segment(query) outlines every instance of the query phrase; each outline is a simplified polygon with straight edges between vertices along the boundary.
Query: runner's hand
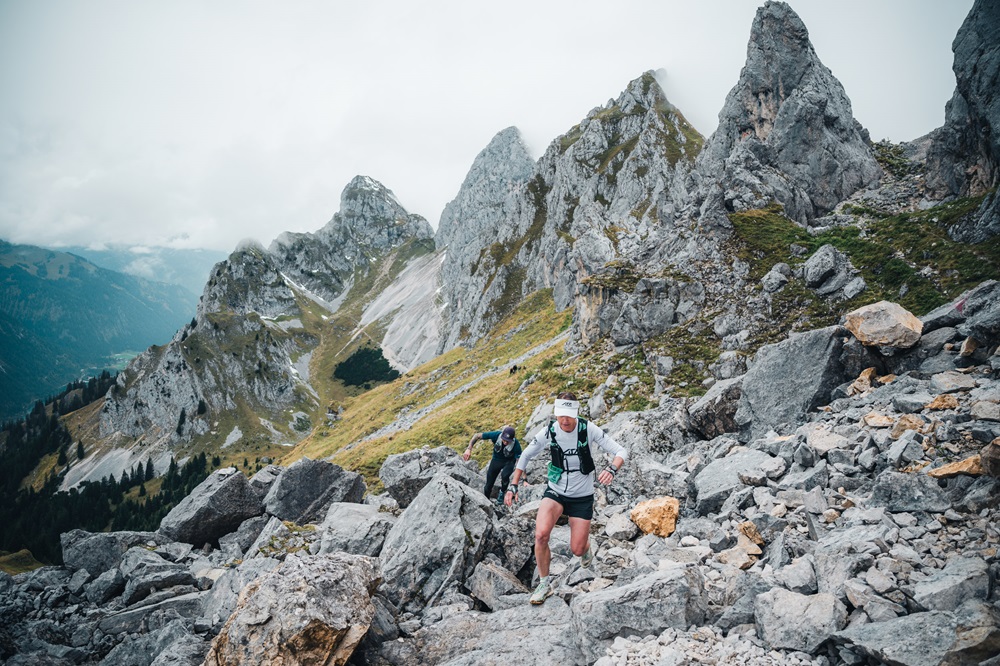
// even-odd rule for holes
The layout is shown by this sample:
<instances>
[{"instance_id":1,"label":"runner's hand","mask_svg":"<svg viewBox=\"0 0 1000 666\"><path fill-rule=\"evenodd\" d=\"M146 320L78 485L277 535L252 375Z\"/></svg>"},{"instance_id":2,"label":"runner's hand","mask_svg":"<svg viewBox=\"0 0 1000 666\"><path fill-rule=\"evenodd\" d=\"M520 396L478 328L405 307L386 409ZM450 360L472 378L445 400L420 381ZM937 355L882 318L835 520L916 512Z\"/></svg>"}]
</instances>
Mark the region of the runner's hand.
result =
<instances>
[{"instance_id":1,"label":"runner's hand","mask_svg":"<svg viewBox=\"0 0 1000 666\"><path fill-rule=\"evenodd\" d=\"M470 459L471 455L471 451L470 449L466 449L464 453L463 452L462 457L464 461L468 461Z\"/></svg>"},{"instance_id":2,"label":"runner's hand","mask_svg":"<svg viewBox=\"0 0 1000 666\"><path fill-rule=\"evenodd\" d=\"M504 503L507 507L511 507L516 500L517 502L517 494L509 488L504 497Z\"/></svg>"},{"instance_id":3,"label":"runner's hand","mask_svg":"<svg viewBox=\"0 0 1000 666\"><path fill-rule=\"evenodd\" d=\"M615 477L615 476L609 469L605 469L598 475L597 480L602 484L607 486L611 484Z\"/></svg>"}]
</instances>

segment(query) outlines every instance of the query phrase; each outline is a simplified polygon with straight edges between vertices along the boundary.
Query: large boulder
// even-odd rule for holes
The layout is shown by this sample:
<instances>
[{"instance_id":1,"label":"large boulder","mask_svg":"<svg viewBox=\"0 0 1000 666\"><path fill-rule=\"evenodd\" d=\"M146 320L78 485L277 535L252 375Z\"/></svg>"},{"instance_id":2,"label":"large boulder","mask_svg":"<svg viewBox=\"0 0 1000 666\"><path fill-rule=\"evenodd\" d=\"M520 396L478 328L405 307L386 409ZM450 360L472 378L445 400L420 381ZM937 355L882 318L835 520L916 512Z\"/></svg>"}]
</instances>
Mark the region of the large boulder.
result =
<instances>
[{"instance_id":1,"label":"large boulder","mask_svg":"<svg viewBox=\"0 0 1000 666\"><path fill-rule=\"evenodd\" d=\"M849 342L848 331L839 325L795 334L778 343L762 347L755 356L752 366L744 377L739 408L734 418L741 431L741 437L756 439L771 429L787 424L796 425L804 421L808 413L829 402L834 389L845 382L853 380L866 368L879 365L866 350L853 347Z\"/></svg>"},{"instance_id":2,"label":"large boulder","mask_svg":"<svg viewBox=\"0 0 1000 666\"><path fill-rule=\"evenodd\" d=\"M122 599L127 606L146 598L153 590L161 590L173 586L194 585L196 581L188 567L170 562L159 555L142 547L136 547L129 550L122 559L120 570L126 582Z\"/></svg>"},{"instance_id":3,"label":"large boulder","mask_svg":"<svg viewBox=\"0 0 1000 666\"><path fill-rule=\"evenodd\" d=\"M940 487L937 480L923 474L913 474L884 470L876 479L869 503L872 507L884 507L893 513L918 511L943 512L950 508L952 504L945 492Z\"/></svg>"},{"instance_id":4,"label":"large boulder","mask_svg":"<svg viewBox=\"0 0 1000 666\"><path fill-rule=\"evenodd\" d=\"M743 376L716 382L706 394L689 407L690 422L692 427L707 439L712 439L723 434L736 432L738 428L735 418L742 392Z\"/></svg>"},{"instance_id":5,"label":"large boulder","mask_svg":"<svg viewBox=\"0 0 1000 666\"><path fill-rule=\"evenodd\" d=\"M244 520L262 514L264 509L259 497L243 474L234 468L224 468L216 471L200 484L162 519L158 532L171 539L184 542L199 547L206 543L216 542L220 537L237 529Z\"/></svg>"},{"instance_id":6,"label":"large boulder","mask_svg":"<svg viewBox=\"0 0 1000 666\"><path fill-rule=\"evenodd\" d=\"M914 601L927 610L954 610L967 600L974 599L985 600L989 594L990 588L989 564L981 558L957 556L949 560L944 568L933 573L927 578L916 583L914 587Z\"/></svg>"},{"instance_id":7,"label":"large boulder","mask_svg":"<svg viewBox=\"0 0 1000 666\"><path fill-rule=\"evenodd\" d=\"M755 619L759 634L771 649L788 649L812 653L833 634L846 626L847 608L835 596L828 594L805 595L781 588L776 587L758 596L755 606Z\"/></svg>"},{"instance_id":8,"label":"large boulder","mask_svg":"<svg viewBox=\"0 0 1000 666\"><path fill-rule=\"evenodd\" d=\"M696 491L697 513L704 516L718 511L733 492L745 486L740 476L748 471L773 467L777 459L765 452L753 449L737 448L728 455L712 461L698 472L694 479L694 487Z\"/></svg>"},{"instance_id":9,"label":"large boulder","mask_svg":"<svg viewBox=\"0 0 1000 666\"><path fill-rule=\"evenodd\" d=\"M64 565L72 569L84 569L93 577L97 577L107 571L117 568L126 552L132 547L142 545L158 545L166 543L170 540L160 534L152 532L127 532L93 533L78 529L75 529L60 535Z\"/></svg>"},{"instance_id":10,"label":"large boulder","mask_svg":"<svg viewBox=\"0 0 1000 666\"><path fill-rule=\"evenodd\" d=\"M451 586L463 585L485 554L494 529L492 503L481 493L443 473L434 477L401 515L386 538L381 555L385 580L383 592L390 601L401 607L413 600L421 606L429 604Z\"/></svg>"},{"instance_id":11,"label":"large boulder","mask_svg":"<svg viewBox=\"0 0 1000 666\"><path fill-rule=\"evenodd\" d=\"M918 612L885 621L854 625L833 635L834 643L850 646L854 651L883 663L904 666L940 666L944 664L979 664L1000 654L1000 613L982 602L970 601L955 612L938 611Z\"/></svg>"},{"instance_id":12,"label":"large boulder","mask_svg":"<svg viewBox=\"0 0 1000 666\"><path fill-rule=\"evenodd\" d=\"M241 591L254 581L272 571L282 563L273 558L259 557L243 561L238 566L229 568L216 580L203 602L203 610L202 615L212 627L218 630L229 618L237 606Z\"/></svg>"},{"instance_id":13,"label":"large boulder","mask_svg":"<svg viewBox=\"0 0 1000 666\"><path fill-rule=\"evenodd\" d=\"M320 528L321 536L320 554L342 551L355 554L377 557L381 551L385 538L398 518L391 513L380 511L379 506L342 502L330 504L325 520Z\"/></svg>"},{"instance_id":14,"label":"large boulder","mask_svg":"<svg viewBox=\"0 0 1000 666\"><path fill-rule=\"evenodd\" d=\"M382 644L379 656L393 666L423 665L476 666L483 664L519 663L528 666L547 666L553 664L580 666L593 663L594 659L585 657L579 645L580 636L574 622L574 614L562 599L553 595L541 606L528 609L525 605L491 613L468 611L450 615L441 621L419 629L410 637Z\"/></svg>"},{"instance_id":15,"label":"large boulder","mask_svg":"<svg viewBox=\"0 0 1000 666\"><path fill-rule=\"evenodd\" d=\"M396 500L400 507L405 509L438 472L443 472L463 483L482 488L475 462L462 460L460 456L447 447L427 448L423 448L388 456L379 471L379 477L388 493Z\"/></svg>"},{"instance_id":16,"label":"large boulder","mask_svg":"<svg viewBox=\"0 0 1000 666\"><path fill-rule=\"evenodd\" d=\"M699 567L695 565L679 565L642 576L624 584L575 597L571 604L575 624L585 652L592 660L601 656L614 638L624 633L644 635L657 634L668 627L683 628L704 623L707 606L707 600L704 593L704 581Z\"/></svg>"},{"instance_id":17,"label":"large boulder","mask_svg":"<svg viewBox=\"0 0 1000 666\"><path fill-rule=\"evenodd\" d=\"M363 479L358 473L344 470L337 465L324 461L316 461L303 457L286 469L270 487L263 501L265 510L270 514L283 520L302 525L323 520L330 505L335 502L360 502L367 488Z\"/></svg>"},{"instance_id":18,"label":"large boulder","mask_svg":"<svg viewBox=\"0 0 1000 666\"><path fill-rule=\"evenodd\" d=\"M1000 343L1000 282L991 280L983 283L973 289L966 295L962 304L962 310L966 320L957 327L962 334L973 337L983 346L990 346ZM1000 216L1000 205L998 205L998 216Z\"/></svg>"},{"instance_id":19,"label":"large boulder","mask_svg":"<svg viewBox=\"0 0 1000 666\"><path fill-rule=\"evenodd\" d=\"M375 613L372 595L381 581L377 559L335 552L330 555L300 557L292 554L277 568L247 586L241 593L236 609L213 642L205 661L205 666L228 666L234 664L327 664L341 666L346 663L368 630Z\"/></svg>"},{"instance_id":20,"label":"large boulder","mask_svg":"<svg viewBox=\"0 0 1000 666\"><path fill-rule=\"evenodd\" d=\"M880 301L859 308L845 315L844 325L863 345L870 346L900 348L911 348L919 342L924 324L907 310L898 304L887 301Z\"/></svg>"}]
</instances>

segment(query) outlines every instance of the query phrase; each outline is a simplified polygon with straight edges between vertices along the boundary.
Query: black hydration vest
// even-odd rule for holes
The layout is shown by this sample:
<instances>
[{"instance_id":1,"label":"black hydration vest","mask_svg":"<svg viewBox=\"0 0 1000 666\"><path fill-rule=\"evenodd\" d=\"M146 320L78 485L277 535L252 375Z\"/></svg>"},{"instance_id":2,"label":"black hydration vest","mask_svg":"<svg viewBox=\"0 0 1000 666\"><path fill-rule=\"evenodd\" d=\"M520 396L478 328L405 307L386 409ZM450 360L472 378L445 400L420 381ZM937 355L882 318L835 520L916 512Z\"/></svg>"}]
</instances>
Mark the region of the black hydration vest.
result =
<instances>
[{"instance_id":1,"label":"black hydration vest","mask_svg":"<svg viewBox=\"0 0 1000 666\"><path fill-rule=\"evenodd\" d=\"M581 466L579 471L586 475L596 470L587 439L587 420L578 418L577 426L578 454ZM555 420L549 423L550 447L550 453L552 461L552 465L562 471L566 471L565 457L561 448L556 442Z\"/></svg>"}]
</instances>

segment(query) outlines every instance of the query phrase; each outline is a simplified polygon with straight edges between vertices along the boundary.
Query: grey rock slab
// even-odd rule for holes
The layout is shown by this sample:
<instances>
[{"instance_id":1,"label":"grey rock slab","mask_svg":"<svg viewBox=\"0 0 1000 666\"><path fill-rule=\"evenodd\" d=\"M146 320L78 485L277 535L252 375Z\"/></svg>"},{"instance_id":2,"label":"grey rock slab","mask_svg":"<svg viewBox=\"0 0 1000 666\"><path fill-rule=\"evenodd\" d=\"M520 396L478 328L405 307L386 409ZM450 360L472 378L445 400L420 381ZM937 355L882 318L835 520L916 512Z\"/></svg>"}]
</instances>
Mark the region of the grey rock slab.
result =
<instances>
[{"instance_id":1,"label":"grey rock slab","mask_svg":"<svg viewBox=\"0 0 1000 666\"><path fill-rule=\"evenodd\" d=\"M473 597L479 600L492 610L500 610L506 607L509 602L505 602L502 598L513 594L530 594L530 590L509 571L494 562L483 561L477 565L468 583L469 590Z\"/></svg>"},{"instance_id":2,"label":"grey rock slab","mask_svg":"<svg viewBox=\"0 0 1000 666\"><path fill-rule=\"evenodd\" d=\"M853 649L881 662L903 666L940 666L946 662L946 658L955 646L962 650L965 646L956 646L960 635L958 623L953 613L941 611L916 612L905 616L873 623L853 626L835 634L833 638L836 643L850 645ZM978 659L974 660L962 659L951 663L962 664L980 663Z\"/></svg>"},{"instance_id":3,"label":"grey rock slab","mask_svg":"<svg viewBox=\"0 0 1000 666\"><path fill-rule=\"evenodd\" d=\"M392 666L415 664L459 666L475 666L492 663L519 663L534 666L561 664L568 666L583 666L594 661L585 656L579 644L580 637L573 621L575 615L560 597L552 596L541 606L531 606L525 601L521 606L492 613L470 611L454 614L436 623L418 630L411 637L383 644L378 655Z\"/></svg>"},{"instance_id":4,"label":"grey rock slab","mask_svg":"<svg viewBox=\"0 0 1000 666\"><path fill-rule=\"evenodd\" d=\"M494 531L492 503L481 492L455 480L443 472L432 479L401 515L386 537L381 557L385 579L383 594L399 607L416 599L424 606L439 595L448 584L464 584L486 552L490 538Z\"/></svg>"},{"instance_id":5,"label":"grey rock slab","mask_svg":"<svg viewBox=\"0 0 1000 666\"><path fill-rule=\"evenodd\" d=\"M316 461L303 457L287 468L271 486L263 500L264 509L273 516L301 525L322 521L330 505L335 502L361 502L367 487L361 475L325 461Z\"/></svg>"},{"instance_id":6,"label":"grey rock slab","mask_svg":"<svg viewBox=\"0 0 1000 666\"><path fill-rule=\"evenodd\" d=\"M127 532L93 533L82 530L73 530L60 535L64 564L71 569L86 569L92 577L96 577L109 570L118 566L126 551L135 546L150 544L158 545L168 543L169 539L155 532Z\"/></svg>"},{"instance_id":7,"label":"grey rock slab","mask_svg":"<svg viewBox=\"0 0 1000 666\"><path fill-rule=\"evenodd\" d=\"M812 653L833 634L843 628L847 621L847 610L845 605L833 595L827 594L804 595L781 588L774 588L757 596L754 613L758 634L771 649L788 649Z\"/></svg>"},{"instance_id":8,"label":"grey rock slab","mask_svg":"<svg viewBox=\"0 0 1000 666\"><path fill-rule=\"evenodd\" d=\"M136 547L129 550L123 558L120 569L126 581L125 588L122 594L122 601L127 605L131 605L143 599L153 591L175 586L192 585L197 581L186 566L169 562L159 555L142 547Z\"/></svg>"},{"instance_id":9,"label":"grey rock slab","mask_svg":"<svg viewBox=\"0 0 1000 666\"><path fill-rule=\"evenodd\" d=\"M943 569L934 572L927 578L914 584L913 598L924 610L954 610L969 599L986 599L990 590L989 564L984 560L977 557L956 556L949 560Z\"/></svg>"},{"instance_id":10,"label":"grey rock slab","mask_svg":"<svg viewBox=\"0 0 1000 666\"><path fill-rule=\"evenodd\" d=\"M952 504L944 490L939 486L936 480L924 474L896 472L891 470L885 470L876 477L869 504L874 507L884 507L889 511L895 513L913 511L923 511L941 513L951 508Z\"/></svg>"},{"instance_id":11,"label":"grey rock slab","mask_svg":"<svg viewBox=\"0 0 1000 666\"><path fill-rule=\"evenodd\" d=\"M803 333L797 333L778 343L762 347L756 354L753 364L744 377L739 408L734 418L741 428L742 436L748 439L756 439L763 436L768 430L787 424L798 424L805 421L808 413L830 401L833 390L845 382L854 380L864 368L876 365L867 349L851 350L848 343L849 333L843 327L834 326Z\"/></svg>"},{"instance_id":12,"label":"grey rock slab","mask_svg":"<svg viewBox=\"0 0 1000 666\"><path fill-rule=\"evenodd\" d=\"M236 607L240 592L255 580L275 569L280 563L277 559L261 557L247 560L235 567L229 568L214 584L203 600L202 615L211 626L217 629L228 619Z\"/></svg>"},{"instance_id":13,"label":"grey rock slab","mask_svg":"<svg viewBox=\"0 0 1000 666\"><path fill-rule=\"evenodd\" d=\"M113 635L119 635L125 633L136 633L145 625L150 617L162 613L175 613L183 618L196 618L201 616L202 608L202 602L207 592L199 591L169 598L157 603L126 610L109 615L101 619L98 624L99 629L106 634Z\"/></svg>"},{"instance_id":14,"label":"grey rock slab","mask_svg":"<svg viewBox=\"0 0 1000 666\"><path fill-rule=\"evenodd\" d=\"M745 486L738 476L745 470L768 466L774 461L774 457L764 452L751 449L737 449L727 456L712 461L698 472L694 479L698 514L704 516L718 511L733 492Z\"/></svg>"},{"instance_id":15,"label":"grey rock slab","mask_svg":"<svg viewBox=\"0 0 1000 666\"><path fill-rule=\"evenodd\" d=\"M707 439L711 439L726 433L738 432L738 427L735 418L742 392L742 386L743 376L720 380L710 388L708 392L694 403L688 410L692 427Z\"/></svg>"},{"instance_id":16,"label":"grey rock slab","mask_svg":"<svg viewBox=\"0 0 1000 666\"><path fill-rule=\"evenodd\" d=\"M385 539L397 519L393 514L379 510L378 506L341 502L330 504L325 519L320 527L321 541L320 554L341 550L350 553L378 557Z\"/></svg>"},{"instance_id":17,"label":"grey rock slab","mask_svg":"<svg viewBox=\"0 0 1000 666\"><path fill-rule=\"evenodd\" d=\"M387 491L398 503L400 507L405 509L438 472L443 472L465 484L481 489L480 477L474 469L476 463L463 461L459 455L447 447L418 449L388 456L379 471L379 477Z\"/></svg>"},{"instance_id":18,"label":"grey rock slab","mask_svg":"<svg viewBox=\"0 0 1000 666\"><path fill-rule=\"evenodd\" d=\"M645 635L656 634L669 627L681 628L704 623L708 600L704 596L704 581L698 565L679 565L641 576L625 584L609 587L599 591L576 596L571 603L574 619L585 653L596 660L615 637L624 633Z\"/></svg>"},{"instance_id":19,"label":"grey rock slab","mask_svg":"<svg viewBox=\"0 0 1000 666\"><path fill-rule=\"evenodd\" d=\"M236 530L246 519L263 514L263 506L259 497L250 485L246 477L234 468L225 468L215 471L173 508L162 520L158 532L168 538L189 543L199 548L206 543L216 542L222 536Z\"/></svg>"},{"instance_id":20,"label":"grey rock slab","mask_svg":"<svg viewBox=\"0 0 1000 666\"><path fill-rule=\"evenodd\" d=\"M960 391L973 390L976 386L976 381L974 377L968 374L955 371L947 371L935 374L931 377L930 384L930 391L936 394L952 393Z\"/></svg>"}]
</instances>

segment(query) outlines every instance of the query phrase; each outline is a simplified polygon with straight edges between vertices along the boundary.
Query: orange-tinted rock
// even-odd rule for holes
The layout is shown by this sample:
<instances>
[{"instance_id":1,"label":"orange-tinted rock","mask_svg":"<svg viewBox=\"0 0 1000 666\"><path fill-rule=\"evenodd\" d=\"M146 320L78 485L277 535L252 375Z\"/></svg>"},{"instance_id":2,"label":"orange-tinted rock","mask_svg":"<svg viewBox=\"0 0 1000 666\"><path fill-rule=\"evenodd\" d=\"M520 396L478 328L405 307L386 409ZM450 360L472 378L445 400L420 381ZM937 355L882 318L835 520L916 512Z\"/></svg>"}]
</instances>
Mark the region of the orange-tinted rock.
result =
<instances>
[{"instance_id":1,"label":"orange-tinted rock","mask_svg":"<svg viewBox=\"0 0 1000 666\"><path fill-rule=\"evenodd\" d=\"M664 538L670 536L676 530L676 522L679 515L679 500L672 497L662 497L641 503L632 509L630 516L633 522L646 534L655 534Z\"/></svg>"}]
</instances>

